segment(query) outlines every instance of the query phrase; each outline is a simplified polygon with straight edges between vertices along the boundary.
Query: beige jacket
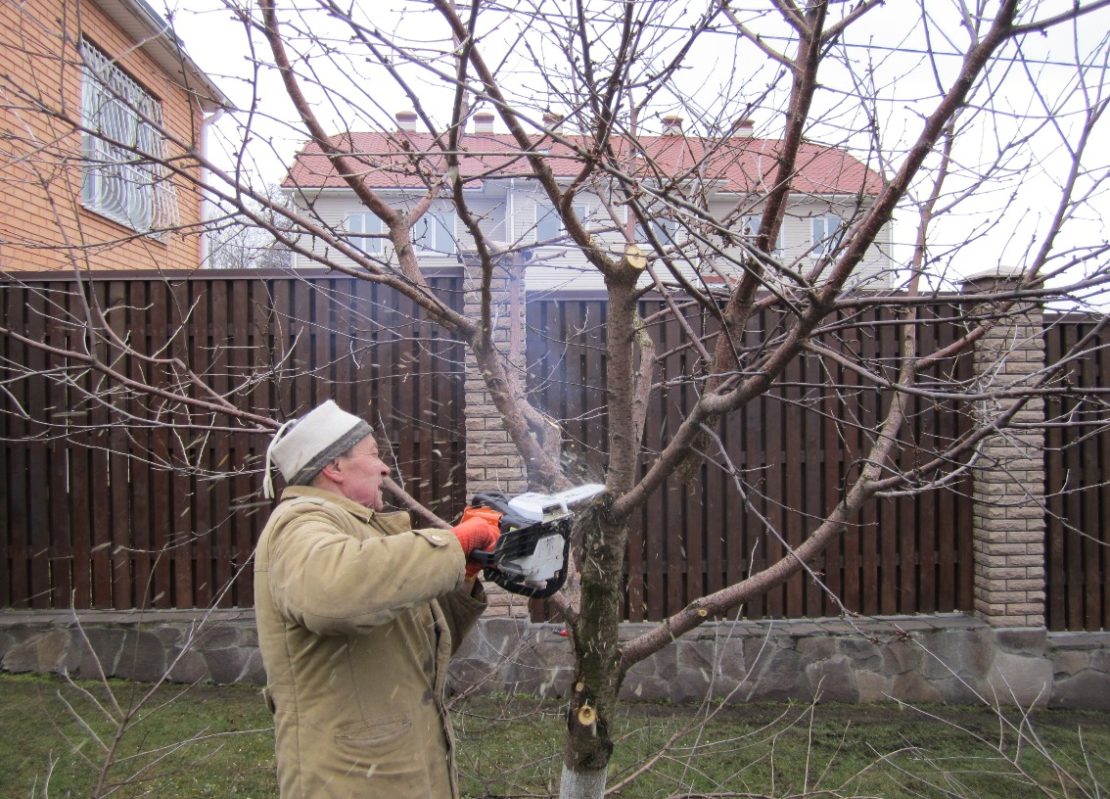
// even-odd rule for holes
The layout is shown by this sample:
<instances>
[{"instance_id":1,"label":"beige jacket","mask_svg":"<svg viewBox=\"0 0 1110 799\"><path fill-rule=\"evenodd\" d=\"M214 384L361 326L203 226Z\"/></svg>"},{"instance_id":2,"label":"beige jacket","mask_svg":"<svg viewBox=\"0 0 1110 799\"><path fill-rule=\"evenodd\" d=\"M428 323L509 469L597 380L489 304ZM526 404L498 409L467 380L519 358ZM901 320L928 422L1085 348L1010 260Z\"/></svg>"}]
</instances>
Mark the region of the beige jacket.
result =
<instances>
[{"instance_id":1,"label":"beige jacket","mask_svg":"<svg viewBox=\"0 0 1110 799\"><path fill-rule=\"evenodd\" d=\"M464 556L455 536L444 530L413 530L407 513L377 513L333 493L305 487L288 487L261 536L255 555L255 606L259 639L275 721L278 776L282 799L458 797L450 725L443 703L449 657L486 605L479 585L472 596L464 581Z\"/></svg>"}]
</instances>

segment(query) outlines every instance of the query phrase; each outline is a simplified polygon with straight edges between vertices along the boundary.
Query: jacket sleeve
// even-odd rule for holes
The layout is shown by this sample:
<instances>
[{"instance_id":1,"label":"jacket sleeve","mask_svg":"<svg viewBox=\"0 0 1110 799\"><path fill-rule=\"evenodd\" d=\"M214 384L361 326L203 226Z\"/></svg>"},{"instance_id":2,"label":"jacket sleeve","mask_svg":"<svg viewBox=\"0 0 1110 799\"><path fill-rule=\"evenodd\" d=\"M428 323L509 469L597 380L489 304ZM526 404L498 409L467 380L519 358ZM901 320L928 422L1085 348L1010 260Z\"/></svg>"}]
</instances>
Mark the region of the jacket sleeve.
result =
<instances>
[{"instance_id":1,"label":"jacket sleeve","mask_svg":"<svg viewBox=\"0 0 1110 799\"><path fill-rule=\"evenodd\" d=\"M436 598L447 622L451 636L453 654L460 648L463 639L487 607L485 591L480 581L475 580L473 587L465 584L451 592Z\"/></svg>"},{"instance_id":2,"label":"jacket sleeve","mask_svg":"<svg viewBox=\"0 0 1110 799\"><path fill-rule=\"evenodd\" d=\"M273 531L270 543L269 584L275 607L282 617L319 635L353 635L391 621L400 611L451 592L463 581L465 564L462 550L455 536L432 530L419 530L359 540L345 533L325 509L314 509L299 513Z\"/></svg>"}]
</instances>

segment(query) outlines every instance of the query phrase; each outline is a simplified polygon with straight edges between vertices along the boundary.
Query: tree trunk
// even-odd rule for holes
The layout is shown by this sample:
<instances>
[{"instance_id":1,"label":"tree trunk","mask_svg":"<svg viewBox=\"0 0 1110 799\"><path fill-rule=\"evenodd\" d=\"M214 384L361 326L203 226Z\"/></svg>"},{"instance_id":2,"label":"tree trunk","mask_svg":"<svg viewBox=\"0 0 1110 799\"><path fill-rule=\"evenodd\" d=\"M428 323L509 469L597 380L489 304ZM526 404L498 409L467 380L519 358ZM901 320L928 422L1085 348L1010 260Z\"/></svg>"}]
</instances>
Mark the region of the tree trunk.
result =
<instances>
[{"instance_id":1,"label":"tree trunk","mask_svg":"<svg viewBox=\"0 0 1110 799\"><path fill-rule=\"evenodd\" d=\"M610 734L610 714L616 705L617 693L623 678L618 642L620 585L627 530L626 523L612 519L608 512L612 501L606 496L580 516L578 521L583 543L581 579L581 614L572 627L575 647L576 677L567 717L567 732L559 799L601 799L605 790L607 769L613 746Z\"/></svg>"},{"instance_id":2,"label":"tree trunk","mask_svg":"<svg viewBox=\"0 0 1110 799\"><path fill-rule=\"evenodd\" d=\"M571 770L564 762L560 783L560 799L602 799L605 791L607 772L604 768L596 771L584 772L578 772Z\"/></svg>"}]
</instances>

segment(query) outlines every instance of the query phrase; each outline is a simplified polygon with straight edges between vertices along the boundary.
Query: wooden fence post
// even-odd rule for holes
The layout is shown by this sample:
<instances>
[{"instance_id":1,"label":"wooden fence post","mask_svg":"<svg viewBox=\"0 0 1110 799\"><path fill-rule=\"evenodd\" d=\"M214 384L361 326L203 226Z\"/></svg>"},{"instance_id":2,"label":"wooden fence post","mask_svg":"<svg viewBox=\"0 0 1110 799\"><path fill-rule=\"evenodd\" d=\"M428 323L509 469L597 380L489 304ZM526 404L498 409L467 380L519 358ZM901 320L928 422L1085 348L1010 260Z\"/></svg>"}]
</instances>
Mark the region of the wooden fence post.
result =
<instances>
[{"instance_id":1,"label":"wooden fence post","mask_svg":"<svg viewBox=\"0 0 1110 799\"><path fill-rule=\"evenodd\" d=\"M477 491L500 490L510 495L527 491L526 468L485 385L470 347L465 350L465 391L466 477L468 499ZM511 264L512 255L507 255L495 268L491 283L493 336L494 345L509 354L512 365L521 381L525 380L526 355L524 341L524 318L525 302L522 267ZM485 582L490 607L485 615L527 618L529 614L527 599L510 594L492 583ZM479 319L481 312L481 265L472 258L466 258L464 264L463 293L463 313L471 319Z\"/></svg>"},{"instance_id":2,"label":"wooden fence post","mask_svg":"<svg viewBox=\"0 0 1110 799\"><path fill-rule=\"evenodd\" d=\"M1045 475L1043 449L1044 402L1034 397L1012 419L1030 426L1009 427L987 438L981 445L973 479L974 612L995 627L1045 627ZM993 323L985 336L976 343L973 358L974 380L972 390L988 392L1026 386L1046 367L1042 307L1038 301L1016 301L1012 306L1001 300L972 307L967 312L972 321L987 319ZM999 269L967 279L962 290L966 293L1004 292L1017 287L1020 273ZM971 407L978 423L987 424L1012 408L1015 397L976 400Z\"/></svg>"}]
</instances>

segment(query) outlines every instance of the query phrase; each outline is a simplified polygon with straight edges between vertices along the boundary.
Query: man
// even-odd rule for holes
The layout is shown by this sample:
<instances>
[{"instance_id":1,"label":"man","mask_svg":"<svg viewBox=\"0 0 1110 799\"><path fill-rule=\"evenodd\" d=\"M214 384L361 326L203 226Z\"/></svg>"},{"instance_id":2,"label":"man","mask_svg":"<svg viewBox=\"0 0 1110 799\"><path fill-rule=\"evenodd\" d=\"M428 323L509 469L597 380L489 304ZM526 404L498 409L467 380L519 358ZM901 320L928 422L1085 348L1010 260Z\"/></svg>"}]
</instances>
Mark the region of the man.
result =
<instances>
[{"instance_id":1,"label":"man","mask_svg":"<svg viewBox=\"0 0 1110 799\"><path fill-rule=\"evenodd\" d=\"M282 799L458 797L450 724L443 704L449 658L485 607L484 591L475 579L479 566L466 563L472 550L493 548L498 527L484 519L472 519L451 530L413 530L407 513L383 513L382 481L388 474L368 425L329 400L277 435L267 454L267 492L271 458L289 484L262 534L255 553L255 605L260 647L267 676L267 693L275 719L277 767Z\"/></svg>"}]
</instances>

